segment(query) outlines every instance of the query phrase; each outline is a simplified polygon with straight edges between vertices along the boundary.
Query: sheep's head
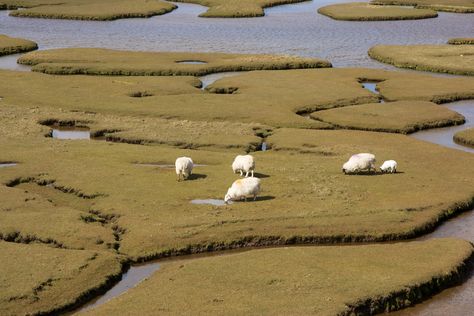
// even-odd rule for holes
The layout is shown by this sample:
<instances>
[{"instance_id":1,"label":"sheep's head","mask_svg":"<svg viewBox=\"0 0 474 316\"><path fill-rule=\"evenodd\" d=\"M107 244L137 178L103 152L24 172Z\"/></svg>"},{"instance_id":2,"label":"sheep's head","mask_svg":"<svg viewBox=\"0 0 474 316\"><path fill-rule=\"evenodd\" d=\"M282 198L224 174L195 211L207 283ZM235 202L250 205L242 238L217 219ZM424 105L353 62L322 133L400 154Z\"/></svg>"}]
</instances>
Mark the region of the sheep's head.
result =
<instances>
[{"instance_id":1,"label":"sheep's head","mask_svg":"<svg viewBox=\"0 0 474 316\"><path fill-rule=\"evenodd\" d=\"M233 194L231 194L232 188L229 188L224 198L224 203L227 204L233 199Z\"/></svg>"}]
</instances>

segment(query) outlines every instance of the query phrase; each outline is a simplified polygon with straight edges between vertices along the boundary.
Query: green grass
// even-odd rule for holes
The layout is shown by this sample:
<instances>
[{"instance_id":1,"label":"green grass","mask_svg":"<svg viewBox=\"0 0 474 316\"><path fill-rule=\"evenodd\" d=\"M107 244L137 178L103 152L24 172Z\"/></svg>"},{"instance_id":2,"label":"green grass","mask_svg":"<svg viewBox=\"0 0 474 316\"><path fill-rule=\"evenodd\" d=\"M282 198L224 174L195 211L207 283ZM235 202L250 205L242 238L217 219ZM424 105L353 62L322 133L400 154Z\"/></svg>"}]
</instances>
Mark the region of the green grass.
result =
<instances>
[{"instance_id":1,"label":"green grass","mask_svg":"<svg viewBox=\"0 0 474 316\"><path fill-rule=\"evenodd\" d=\"M378 45L371 48L368 53L370 57L381 62L391 64L397 67L426 71L447 73L459 75L474 75L474 47L471 45L404 45Z\"/></svg>"},{"instance_id":2,"label":"green grass","mask_svg":"<svg viewBox=\"0 0 474 316\"><path fill-rule=\"evenodd\" d=\"M1 260L0 271L2 278L2 286L0 290L0 314L5 315L25 315L54 313L89 299L108 286L121 275L122 267L118 257L112 253L106 252L97 252L89 250L71 250L57 249L39 244L29 244L29 245L0 241L0 256Z\"/></svg>"},{"instance_id":3,"label":"green grass","mask_svg":"<svg viewBox=\"0 0 474 316\"><path fill-rule=\"evenodd\" d=\"M256 17L264 16L264 8L285 4L289 4L303 2L308 0L178 0L175 2L193 3L209 7L209 8L205 13L201 14L200 17L229 18Z\"/></svg>"},{"instance_id":4,"label":"green grass","mask_svg":"<svg viewBox=\"0 0 474 316\"><path fill-rule=\"evenodd\" d=\"M369 315L396 310L413 304L426 297L427 293L436 292L456 282L461 275L465 275L474 247L466 241L451 239L437 239L429 241L379 245L338 247L302 247L256 250L233 254L186 260L164 262L153 276L126 293L89 312L84 315L109 315L123 313L150 315L172 314L235 315Z\"/></svg>"},{"instance_id":5,"label":"green grass","mask_svg":"<svg viewBox=\"0 0 474 316\"><path fill-rule=\"evenodd\" d=\"M419 19L434 18L439 15L435 11L427 9L408 9L399 7L391 6L374 5L363 2L356 2L354 3L345 3L325 6L318 9L318 13L325 15L336 20L357 21L376 21L399 20L408 20Z\"/></svg>"},{"instance_id":6,"label":"green grass","mask_svg":"<svg viewBox=\"0 0 474 316\"><path fill-rule=\"evenodd\" d=\"M18 38L14 38L1 34L0 35L0 56L19 53L24 52L35 50L38 48L37 44L34 42L29 40Z\"/></svg>"},{"instance_id":7,"label":"green grass","mask_svg":"<svg viewBox=\"0 0 474 316\"><path fill-rule=\"evenodd\" d=\"M370 2L373 4L384 5L401 5L414 6L418 9L429 9L439 11L458 13L474 13L474 3L469 0L375 0Z\"/></svg>"},{"instance_id":8,"label":"green grass","mask_svg":"<svg viewBox=\"0 0 474 316\"><path fill-rule=\"evenodd\" d=\"M367 104L333 109L311 113L312 118L331 124L339 128L364 130L408 134L425 129L462 124L466 121L463 116L442 106L437 105L429 102L419 101L400 101L396 102Z\"/></svg>"},{"instance_id":9,"label":"green grass","mask_svg":"<svg viewBox=\"0 0 474 316\"><path fill-rule=\"evenodd\" d=\"M456 133L453 137L455 142L460 143L460 144L469 146L474 147L474 128L470 128Z\"/></svg>"},{"instance_id":10,"label":"green grass","mask_svg":"<svg viewBox=\"0 0 474 316\"><path fill-rule=\"evenodd\" d=\"M10 12L10 16L21 17L59 19L86 20L93 20L106 21L127 18L145 18L170 12L176 8L174 4L156 0L140 0L131 2L124 0L107 0L103 1L94 0L90 0L40 1L18 1L0 0L0 7L11 8L23 7L25 10L17 10Z\"/></svg>"},{"instance_id":11,"label":"green grass","mask_svg":"<svg viewBox=\"0 0 474 316\"><path fill-rule=\"evenodd\" d=\"M439 103L474 97L474 78L442 78L425 75L368 69L307 69L302 70L255 71L220 80L203 91L198 78L189 76L63 76L29 72L0 71L0 81L9 83L0 87L0 149L0 162L17 162L15 167L0 168L0 239L16 244L39 243L43 247L68 254L96 252L136 262L156 258L242 247L302 243L371 242L404 239L420 235L431 230L448 217L473 207L474 201L474 170L464 167L474 164L474 157L470 154L422 142L403 135L349 130L316 130L332 126L296 114L348 106L355 108L376 101L380 97L362 88L360 81L375 80L382 96L388 100L419 100ZM235 156L253 148L265 135L271 151L255 152L257 176L261 177L263 192L257 202L237 203L220 207L190 204L193 199L222 199L227 189L238 176L232 173L231 164ZM80 284L66 291L54 300L49 296L42 297L29 310L21 305L8 305L14 314L61 308L91 295L90 289L111 285L101 277L71 273L69 283ZM383 160L396 159L400 172L392 175L346 176L341 171L342 164L356 152L374 152L380 165ZM91 127L91 133L113 137L118 141L150 145L146 146L95 140L67 141L45 137L51 130L40 123L72 124ZM196 176L191 181L177 182L174 169L142 164L173 164L178 156L190 156L200 166L195 169ZM11 277L12 289L32 286L18 274ZM119 265L108 262L98 275L115 275ZM415 112L418 121L431 112ZM344 292L340 297L346 301L351 296ZM8 263L7 269L13 270L15 263ZM46 271L59 272L47 265ZM354 305L360 297L352 296Z\"/></svg>"},{"instance_id":12,"label":"green grass","mask_svg":"<svg viewBox=\"0 0 474 316\"><path fill-rule=\"evenodd\" d=\"M448 40L448 44L453 45L474 45L474 38L453 38Z\"/></svg>"},{"instance_id":13,"label":"green grass","mask_svg":"<svg viewBox=\"0 0 474 316\"><path fill-rule=\"evenodd\" d=\"M99 75L151 75L155 76L184 75L200 76L212 73L232 71L266 70L308 68L332 67L328 61L315 58L306 58L283 55L260 55L215 53L139 52L92 48L70 48L64 49L47 50L25 55L19 59L19 63L33 66L33 71L42 72L50 74L76 74ZM198 61L205 62L205 64L190 64L180 63L180 61Z\"/></svg>"}]
</instances>

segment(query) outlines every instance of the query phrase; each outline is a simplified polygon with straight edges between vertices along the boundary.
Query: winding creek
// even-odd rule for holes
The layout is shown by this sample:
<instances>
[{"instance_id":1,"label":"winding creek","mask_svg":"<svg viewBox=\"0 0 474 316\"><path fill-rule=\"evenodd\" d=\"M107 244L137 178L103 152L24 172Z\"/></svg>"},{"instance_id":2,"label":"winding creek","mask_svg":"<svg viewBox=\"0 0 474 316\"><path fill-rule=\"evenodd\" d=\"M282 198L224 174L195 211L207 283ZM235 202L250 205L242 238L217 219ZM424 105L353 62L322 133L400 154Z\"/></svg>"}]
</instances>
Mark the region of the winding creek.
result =
<instances>
[{"instance_id":1,"label":"winding creek","mask_svg":"<svg viewBox=\"0 0 474 316\"><path fill-rule=\"evenodd\" d=\"M368 47L383 43L400 44L445 43L450 37L470 37L474 28L474 20L471 15L465 14L440 13L438 18L423 20L379 22L347 22L335 21L315 13L318 7L349 0L323 0L275 7L266 9L266 17L246 19L202 19L197 16L207 9L198 5L178 3L179 8L172 13L147 19L127 19L110 22L95 22L35 19L21 19L8 16L8 11L0 11L0 28L4 34L35 40L42 49L65 47L102 47L132 50L225 52L289 54L329 59L336 67L367 67L389 69L395 68L371 60L367 55ZM394 315L469 315L474 309L474 276L461 285L447 290L423 303L396 313ZM466 116L465 125L422 131L412 134L411 137L467 152L474 153L474 149L456 144L452 137L455 132L474 126L474 99L442 105ZM127 291L157 271L161 261L152 261L147 263L133 266L122 276L122 280L103 295L80 308L76 312L90 310ZM474 242L474 212L470 210L444 223L432 233L422 237L418 240L443 237L457 237ZM30 67L16 64L19 54L0 58L0 68L21 71L29 71ZM203 90L218 79L239 74L232 72L208 75L200 78ZM70 130L53 130L53 137L64 138L79 137L86 138L87 131L70 136ZM364 87L377 94L375 83L363 83ZM16 163L2 163L0 167L13 167ZM195 203L221 203L214 201L200 200ZM186 63L199 63L199 61L182 61ZM211 255L225 255L230 252L224 252ZM189 260L184 258L172 260Z\"/></svg>"}]
</instances>

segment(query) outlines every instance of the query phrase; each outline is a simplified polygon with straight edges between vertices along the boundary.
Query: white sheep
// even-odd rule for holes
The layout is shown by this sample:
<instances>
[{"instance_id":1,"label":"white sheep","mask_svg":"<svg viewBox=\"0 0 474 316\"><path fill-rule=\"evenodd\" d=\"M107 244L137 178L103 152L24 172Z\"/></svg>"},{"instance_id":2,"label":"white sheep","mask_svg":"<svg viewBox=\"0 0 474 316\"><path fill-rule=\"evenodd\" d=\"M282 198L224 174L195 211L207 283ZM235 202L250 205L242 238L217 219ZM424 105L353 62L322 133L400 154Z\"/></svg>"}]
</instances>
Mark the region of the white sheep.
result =
<instances>
[{"instance_id":1,"label":"white sheep","mask_svg":"<svg viewBox=\"0 0 474 316\"><path fill-rule=\"evenodd\" d=\"M232 186L228 190L225 196L224 201L226 204L230 201L234 200L239 200L243 199L246 201L248 196L253 196L254 200L255 200L260 191L260 179L253 177L247 177L249 178L239 179L233 182Z\"/></svg>"},{"instance_id":2,"label":"white sheep","mask_svg":"<svg viewBox=\"0 0 474 316\"><path fill-rule=\"evenodd\" d=\"M345 174L352 173L357 173L363 171L376 171L375 162L375 155L368 153L360 153L350 157L350 159L343 165L342 170Z\"/></svg>"},{"instance_id":3,"label":"white sheep","mask_svg":"<svg viewBox=\"0 0 474 316\"><path fill-rule=\"evenodd\" d=\"M181 175L183 178L183 180L187 179L192 173L193 167L194 165L192 159L188 157L180 157L178 158L177 158L175 163L176 173L178 178L177 179L179 182L181 179Z\"/></svg>"},{"instance_id":4,"label":"white sheep","mask_svg":"<svg viewBox=\"0 0 474 316\"><path fill-rule=\"evenodd\" d=\"M255 163L254 158L252 155L239 155L237 156L236 156L232 165L233 172L235 173L240 172L240 176L243 176L243 172L246 172L245 177L249 177L248 176L250 172L252 177L254 176Z\"/></svg>"},{"instance_id":5,"label":"white sheep","mask_svg":"<svg viewBox=\"0 0 474 316\"><path fill-rule=\"evenodd\" d=\"M396 173L397 167L397 162L393 160L387 160L389 161L385 161L380 168L381 172L386 173Z\"/></svg>"}]
</instances>

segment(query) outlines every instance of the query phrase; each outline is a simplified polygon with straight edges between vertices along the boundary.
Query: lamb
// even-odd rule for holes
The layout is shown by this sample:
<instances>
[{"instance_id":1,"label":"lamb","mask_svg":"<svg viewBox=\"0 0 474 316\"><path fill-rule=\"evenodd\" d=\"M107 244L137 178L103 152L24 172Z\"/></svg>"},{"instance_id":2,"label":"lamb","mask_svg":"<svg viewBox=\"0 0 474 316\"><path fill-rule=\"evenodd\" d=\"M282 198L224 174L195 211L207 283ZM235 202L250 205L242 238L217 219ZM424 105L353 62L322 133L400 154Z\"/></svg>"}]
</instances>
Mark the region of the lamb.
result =
<instances>
[{"instance_id":1,"label":"lamb","mask_svg":"<svg viewBox=\"0 0 474 316\"><path fill-rule=\"evenodd\" d=\"M345 174L356 173L363 171L376 171L375 162L375 155L368 153L360 153L350 157L350 159L343 165L342 170Z\"/></svg>"},{"instance_id":2,"label":"lamb","mask_svg":"<svg viewBox=\"0 0 474 316\"><path fill-rule=\"evenodd\" d=\"M188 157L181 157L177 158L175 163L176 173L178 178L176 179L181 182L181 175L185 181L192 174L192 170L194 165L192 159Z\"/></svg>"},{"instance_id":3,"label":"lamb","mask_svg":"<svg viewBox=\"0 0 474 316\"><path fill-rule=\"evenodd\" d=\"M260 179L253 177L247 177L249 178L239 179L233 182L232 186L228 190L225 196L224 201L226 204L230 201L240 200L243 199L247 202L247 196L253 196L254 200L255 200L260 191Z\"/></svg>"},{"instance_id":4,"label":"lamb","mask_svg":"<svg viewBox=\"0 0 474 316\"><path fill-rule=\"evenodd\" d=\"M233 172L235 173L240 172L240 176L243 176L243 172L246 172L245 177L249 177L248 176L251 171L251 175L253 178L254 174L255 164L254 157L251 155L240 155L236 156L232 165Z\"/></svg>"},{"instance_id":5,"label":"lamb","mask_svg":"<svg viewBox=\"0 0 474 316\"><path fill-rule=\"evenodd\" d=\"M380 167L381 172L384 173L396 173L397 167L397 162L393 160L386 160Z\"/></svg>"}]
</instances>

